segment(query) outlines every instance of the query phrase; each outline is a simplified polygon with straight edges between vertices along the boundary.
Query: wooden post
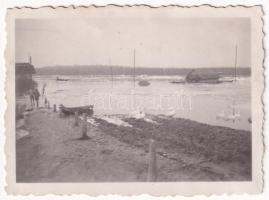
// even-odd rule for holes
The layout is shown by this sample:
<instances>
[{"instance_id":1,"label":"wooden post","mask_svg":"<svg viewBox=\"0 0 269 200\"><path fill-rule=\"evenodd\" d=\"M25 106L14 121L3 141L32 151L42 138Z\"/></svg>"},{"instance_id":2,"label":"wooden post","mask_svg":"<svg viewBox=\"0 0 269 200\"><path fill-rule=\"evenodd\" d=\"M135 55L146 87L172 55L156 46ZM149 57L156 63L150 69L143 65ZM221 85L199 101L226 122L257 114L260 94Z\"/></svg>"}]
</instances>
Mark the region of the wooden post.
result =
<instances>
[{"instance_id":1,"label":"wooden post","mask_svg":"<svg viewBox=\"0 0 269 200\"><path fill-rule=\"evenodd\" d=\"M56 109L56 104L53 104L53 112L54 112L58 111Z\"/></svg>"},{"instance_id":2,"label":"wooden post","mask_svg":"<svg viewBox=\"0 0 269 200\"><path fill-rule=\"evenodd\" d=\"M47 99L45 96L44 105L45 109L47 106L47 102L48 104Z\"/></svg>"},{"instance_id":3,"label":"wooden post","mask_svg":"<svg viewBox=\"0 0 269 200\"><path fill-rule=\"evenodd\" d=\"M59 107L59 114L60 118L64 117L63 111L62 110L63 106L62 103Z\"/></svg>"},{"instance_id":4,"label":"wooden post","mask_svg":"<svg viewBox=\"0 0 269 200\"><path fill-rule=\"evenodd\" d=\"M147 181L150 182L156 181L157 176L157 172L156 157L156 148L155 141L152 139L150 139L149 150L149 163L148 168Z\"/></svg>"},{"instance_id":5,"label":"wooden post","mask_svg":"<svg viewBox=\"0 0 269 200\"><path fill-rule=\"evenodd\" d=\"M50 102L48 100L47 105L48 103L48 109L50 109Z\"/></svg>"},{"instance_id":6,"label":"wooden post","mask_svg":"<svg viewBox=\"0 0 269 200\"><path fill-rule=\"evenodd\" d=\"M74 126L78 126L78 112L76 110L75 115L75 117Z\"/></svg>"},{"instance_id":7,"label":"wooden post","mask_svg":"<svg viewBox=\"0 0 269 200\"><path fill-rule=\"evenodd\" d=\"M88 135L87 134L87 114L85 113L83 113L83 117L82 130L82 139L89 139Z\"/></svg>"}]
</instances>

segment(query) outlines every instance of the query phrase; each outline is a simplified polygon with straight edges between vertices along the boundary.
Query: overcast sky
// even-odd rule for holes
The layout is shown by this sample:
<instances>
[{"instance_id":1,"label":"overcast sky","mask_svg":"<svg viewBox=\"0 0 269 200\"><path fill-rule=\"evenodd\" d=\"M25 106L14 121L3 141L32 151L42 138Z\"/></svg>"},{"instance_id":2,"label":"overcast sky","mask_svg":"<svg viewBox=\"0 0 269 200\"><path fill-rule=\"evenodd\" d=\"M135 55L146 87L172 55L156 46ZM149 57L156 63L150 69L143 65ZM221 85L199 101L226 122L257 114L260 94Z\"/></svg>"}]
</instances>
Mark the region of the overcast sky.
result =
<instances>
[{"instance_id":1,"label":"overcast sky","mask_svg":"<svg viewBox=\"0 0 269 200\"><path fill-rule=\"evenodd\" d=\"M238 45L238 66L243 67L250 67L250 21L245 18L196 18L174 19L156 18L146 19L132 18L134 19L118 18L81 18L79 19L30 19L16 20L15 32L16 54L16 62L27 62L29 53L32 56L33 64L37 67L56 65L93 65L97 64L108 65L108 64L130 66L133 64L133 52L136 48L136 62L137 66L155 67L219 67L234 66L235 46Z\"/></svg>"}]
</instances>

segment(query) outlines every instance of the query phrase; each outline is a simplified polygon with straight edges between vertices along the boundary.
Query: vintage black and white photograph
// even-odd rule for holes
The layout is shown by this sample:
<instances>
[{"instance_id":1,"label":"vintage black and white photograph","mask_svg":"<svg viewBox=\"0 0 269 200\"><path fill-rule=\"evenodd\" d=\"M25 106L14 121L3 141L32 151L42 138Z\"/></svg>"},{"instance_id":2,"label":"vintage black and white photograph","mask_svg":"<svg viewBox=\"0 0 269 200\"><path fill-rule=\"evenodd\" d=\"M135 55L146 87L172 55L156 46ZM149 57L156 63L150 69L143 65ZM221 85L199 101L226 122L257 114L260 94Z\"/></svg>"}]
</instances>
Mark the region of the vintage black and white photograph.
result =
<instances>
[{"instance_id":1,"label":"vintage black and white photograph","mask_svg":"<svg viewBox=\"0 0 269 200\"><path fill-rule=\"evenodd\" d=\"M14 77L15 141L15 183L100 183L163 182L251 182L253 178L253 127L254 119L252 106L253 96L252 89L255 79L253 75L256 66L253 66L253 49L252 31L254 27L251 17L235 16L197 17L189 15L177 17L175 10L160 15L157 11L141 7L141 11L130 8L124 10L120 8L113 10L84 13L83 17L64 17L60 15L56 17L16 17L14 21ZM262 98L257 95L255 99Z\"/></svg>"}]
</instances>

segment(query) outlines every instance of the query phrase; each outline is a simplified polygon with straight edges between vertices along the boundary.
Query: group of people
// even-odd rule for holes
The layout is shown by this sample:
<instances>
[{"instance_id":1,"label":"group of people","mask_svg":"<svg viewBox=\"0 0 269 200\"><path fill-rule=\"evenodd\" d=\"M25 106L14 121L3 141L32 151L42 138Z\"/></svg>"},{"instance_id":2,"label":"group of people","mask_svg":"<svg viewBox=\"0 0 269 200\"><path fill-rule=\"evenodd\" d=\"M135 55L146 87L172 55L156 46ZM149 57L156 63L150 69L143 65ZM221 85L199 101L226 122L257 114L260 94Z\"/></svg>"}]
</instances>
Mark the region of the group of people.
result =
<instances>
[{"instance_id":1,"label":"group of people","mask_svg":"<svg viewBox=\"0 0 269 200\"><path fill-rule=\"evenodd\" d=\"M29 92L30 102L31 106L36 106L38 109L39 105L39 100L40 94L37 88L33 88L35 89L30 89ZM44 96L45 92L46 84L44 84L42 88L42 96Z\"/></svg>"},{"instance_id":2,"label":"group of people","mask_svg":"<svg viewBox=\"0 0 269 200\"><path fill-rule=\"evenodd\" d=\"M33 88L35 89L30 89L29 92L29 94L31 106L36 106L38 109L39 105L39 98L40 94L37 88Z\"/></svg>"}]
</instances>

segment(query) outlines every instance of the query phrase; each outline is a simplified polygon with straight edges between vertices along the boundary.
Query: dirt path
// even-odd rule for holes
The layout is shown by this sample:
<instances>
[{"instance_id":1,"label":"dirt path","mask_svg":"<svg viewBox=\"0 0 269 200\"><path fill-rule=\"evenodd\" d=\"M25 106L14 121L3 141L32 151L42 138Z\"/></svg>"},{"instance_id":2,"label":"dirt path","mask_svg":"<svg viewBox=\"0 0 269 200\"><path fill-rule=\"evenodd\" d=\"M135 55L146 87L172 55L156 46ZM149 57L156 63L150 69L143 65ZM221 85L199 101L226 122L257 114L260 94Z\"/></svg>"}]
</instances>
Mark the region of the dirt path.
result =
<instances>
[{"instance_id":1,"label":"dirt path","mask_svg":"<svg viewBox=\"0 0 269 200\"><path fill-rule=\"evenodd\" d=\"M73 118L59 118L57 114L43 109L32 112L26 121L26 125L30 135L17 141L16 151L17 153L17 182L73 182L130 181L146 181L147 173L147 153L142 149L132 147L119 141L114 137L105 134L97 128L92 126L88 127L88 134L91 140L81 140L77 139L81 136L81 128L72 126L73 122ZM159 158L158 163L160 168L170 160L163 158ZM163 179L169 178L169 176L163 177L161 172L159 178Z\"/></svg>"}]
</instances>

